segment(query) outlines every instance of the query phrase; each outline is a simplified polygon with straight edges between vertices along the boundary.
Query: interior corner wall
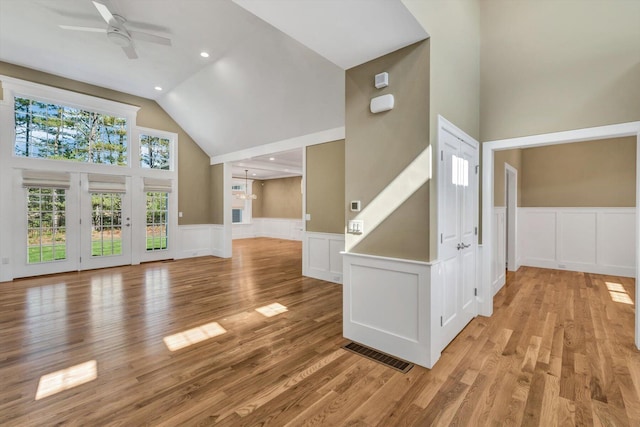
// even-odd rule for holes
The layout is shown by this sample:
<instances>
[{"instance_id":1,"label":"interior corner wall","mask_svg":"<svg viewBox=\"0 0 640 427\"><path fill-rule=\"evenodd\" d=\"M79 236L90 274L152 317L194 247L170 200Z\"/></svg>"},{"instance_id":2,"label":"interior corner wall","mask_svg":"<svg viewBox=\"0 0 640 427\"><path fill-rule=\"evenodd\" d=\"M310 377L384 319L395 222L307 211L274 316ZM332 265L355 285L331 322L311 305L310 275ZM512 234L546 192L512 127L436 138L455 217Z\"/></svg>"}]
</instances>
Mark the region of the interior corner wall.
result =
<instances>
[{"instance_id":1,"label":"interior corner wall","mask_svg":"<svg viewBox=\"0 0 640 427\"><path fill-rule=\"evenodd\" d=\"M480 142L480 2L476 0L462 1L426 0L402 0L402 2L429 34L430 52L430 141L433 145L437 139L437 118L439 114ZM431 192L430 207L431 229L437 229L437 174L433 174L430 188ZM436 232L430 240L430 251L435 257L437 245Z\"/></svg>"},{"instance_id":2,"label":"interior corner wall","mask_svg":"<svg viewBox=\"0 0 640 427\"><path fill-rule=\"evenodd\" d=\"M253 217L274 218L287 218L302 219L302 188L301 186L302 176L259 181L262 188L262 198L258 197L252 204L256 204L260 205L259 210L252 210ZM255 215L261 211L261 216Z\"/></svg>"},{"instance_id":3,"label":"interior corner wall","mask_svg":"<svg viewBox=\"0 0 640 427\"><path fill-rule=\"evenodd\" d=\"M521 208L522 204L522 149L515 149L511 150L496 151L494 154L494 207L505 207L505 163L507 163L518 171L517 188L517 206Z\"/></svg>"},{"instance_id":4,"label":"interior corner wall","mask_svg":"<svg viewBox=\"0 0 640 427\"><path fill-rule=\"evenodd\" d=\"M322 144L313 145L306 148L306 212L312 218L306 222L306 231L340 234L345 234L345 140L339 140Z\"/></svg>"},{"instance_id":5,"label":"interior corner wall","mask_svg":"<svg viewBox=\"0 0 640 427\"><path fill-rule=\"evenodd\" d=\"M429 41L422 41L348 70L346 74L346 93L345 194L346 200L361 200L362 212L351 212L344 206L348 219L360 218L364 220L364 233L360 235L346 234L345 239L345 249L349 252L423 261L429 261L429 182L417 183L403 177L403 185L407 185L411 193L406 200L399 198L396 192L385 191L394 180L399 177L414 160L426 152L429 143ZM369 107L371 98L386 94L394 94L395 106L393 110L375 114L371 113ZM389 72L389 86L382 89L374 88L374 76L382 72ZM369 207L373 201L390 213L381 219L376 217L381 210Z\"/></svg>"},{"instance_id":6,"label":"interior corner wall","mask_svg":"<svg viewBox=\"0 0 640 427\"><path fill-rule=\"evenodd\" d=\"M548 2L535 0L481 0L481 139L485 141L585 128L640 120L640 1L582 0L568 0Z\"/></svg>"},{"instance_id":7,"label":"interior corner wall","mask_svg":"<svg viewBox=\"0 0 640 427\"><path fill-rule=\"evenodd\" d=\"M210 166L210 176L211 202L210 213L211 211L210 224L224 224L224 164L217 164Z\"/></svg>"},{"instance_id":8,"label":"interior corner wall","mask_svg":"<svg viewBox=\"0 0 640 427\"><path fill-rule=\"evenodd\" d=\"M256 218L263 217L263 208L262 210L264 196L263 191L265 181L254 180L252 183L252 194L254 194L258 197L252 202L252 217Z\"/></svg>"},{"instance_id":9,"label":"interior corner wall","mask_svg":"<svg viewBox=\"0 0 640 427\"><path fill-rule=\"evenodd\" d=\"M178 137L178 210L183 213L183 217L178 218L179 225L208 223L210 218L210 208L211 202L209 188L210 179L209 158L182 128L153 100L140 97L96 86L0 61L0 74L32 82L76 92L140 107L136 121L138 126L177 133Z\"/></svg>"},{"instance_id":10,"label":"interior corner wall","mask_svg":"<svg viewBox=\"0 0 640 427\"><path fill-rule=\"evenodd\" d=\"M522 183L522 207L636 207L636 137L619 138L522 149L522 166L523 172L520 176Z\"/></svg>"}]
</instances>

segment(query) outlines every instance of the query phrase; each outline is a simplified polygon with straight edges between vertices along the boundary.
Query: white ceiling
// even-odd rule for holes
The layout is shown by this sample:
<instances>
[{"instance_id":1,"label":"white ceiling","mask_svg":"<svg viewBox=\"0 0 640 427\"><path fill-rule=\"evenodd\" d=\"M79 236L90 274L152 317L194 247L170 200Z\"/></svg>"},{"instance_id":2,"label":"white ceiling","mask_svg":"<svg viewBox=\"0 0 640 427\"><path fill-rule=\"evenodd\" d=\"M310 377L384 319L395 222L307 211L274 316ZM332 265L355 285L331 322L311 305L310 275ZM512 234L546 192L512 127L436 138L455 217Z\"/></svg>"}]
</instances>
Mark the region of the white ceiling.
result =
<instances>
[{"instance_id":1,"label":"white ceiling","mask_svg":"<svg viewBox=\"0 0 640 427\"><path fill-rule=\"evenodd\" d=\"M251 157L253 158L232 163L232 177L245 177L245 170L248 170L248 179L264 180L297 176L302 176L302 171L303 149L298 149L261 156Z\"/></svg>"},{"instance_id":2,"label":"white ceiling","mask_svg":"<svg viewBox=\"0 0 640 427\"><path fill-rule=\"evenodd\" d=\"M99 27L106 25L90 0L0 0L0 60L85 82L156 100L210 156L219 155L334 128L344 126L344 69L372 59L426 37L426 33L412 17L400 0L237 0L241 7L229 0L103 0L112 11L126 17L128 28L171 38L172 46L168 47L141 41L134 42L140 58L131 60L103 34L61 30L60 25ZM198 55L203 49L211 54L206 60ZM155 91L154 86L164 87L162 92ZM242 7L259 14L259 18Z\"/></svg>"}]
</instances>

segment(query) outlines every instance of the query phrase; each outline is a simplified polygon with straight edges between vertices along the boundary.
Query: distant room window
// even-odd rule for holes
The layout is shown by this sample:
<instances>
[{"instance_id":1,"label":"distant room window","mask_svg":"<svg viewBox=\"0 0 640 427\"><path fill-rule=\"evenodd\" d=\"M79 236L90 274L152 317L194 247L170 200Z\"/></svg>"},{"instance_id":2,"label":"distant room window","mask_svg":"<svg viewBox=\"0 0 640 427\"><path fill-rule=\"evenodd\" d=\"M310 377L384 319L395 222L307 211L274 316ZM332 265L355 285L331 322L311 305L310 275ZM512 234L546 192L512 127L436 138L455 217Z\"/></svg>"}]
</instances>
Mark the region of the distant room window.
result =
<instances>
[{"instance_id":1,"label":"distant room window","mask_svg":"<svg viewBox=\"0 0 640 427\"><path fill-rule=\"evenodd\" d=\"M79 162L125 166L128 162L128 131L127 120L124 118L78 108L20 97L14 98L15 133L14 154L21 157L66 160Z\"/></svg>"},{"instance_id":2,"label":"distant room window","mask_svg":"<svg viewBox=\"0 0 640 427\"><path fill-rule=\"evenodd\" d=\"M232 209L232 223L242 223L242 213L243 209Z\"/></svg>"},{"instance_id":3,"label":"distant room window","mask_svg":"<svg viewBox=\"0 0 640 427\"><path fill-rule=\"evenodd\" d=\"M140 137L140 167L145 168L167 170L171 169L170 157L171 149L171 139L155 136L142 134Z\"/></svg>"}]
</instances>

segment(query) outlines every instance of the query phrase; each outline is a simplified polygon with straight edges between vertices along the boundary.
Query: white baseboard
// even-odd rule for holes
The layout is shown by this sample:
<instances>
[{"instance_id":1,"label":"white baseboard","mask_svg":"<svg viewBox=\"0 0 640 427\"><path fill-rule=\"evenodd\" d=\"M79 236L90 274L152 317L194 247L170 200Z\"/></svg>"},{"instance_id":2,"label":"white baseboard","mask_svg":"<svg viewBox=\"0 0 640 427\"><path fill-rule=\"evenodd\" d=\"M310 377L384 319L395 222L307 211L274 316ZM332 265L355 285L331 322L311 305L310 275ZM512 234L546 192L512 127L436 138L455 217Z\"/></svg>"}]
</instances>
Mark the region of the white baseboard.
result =
<instances>
[{"instance_id":1,"label":"white baseboard","mask_svg":"<svg viewBox=\"0 0 640 427\"><path fill-rule=\"evenodd\" d=\"M342 284L343 280L343 264L341 252L344 252L345 242L345 238L343 234L324 233L312 232L304 232L303 237L303 275L309 277L315 278L336 283Z\"/></svg>"}]
</instances>

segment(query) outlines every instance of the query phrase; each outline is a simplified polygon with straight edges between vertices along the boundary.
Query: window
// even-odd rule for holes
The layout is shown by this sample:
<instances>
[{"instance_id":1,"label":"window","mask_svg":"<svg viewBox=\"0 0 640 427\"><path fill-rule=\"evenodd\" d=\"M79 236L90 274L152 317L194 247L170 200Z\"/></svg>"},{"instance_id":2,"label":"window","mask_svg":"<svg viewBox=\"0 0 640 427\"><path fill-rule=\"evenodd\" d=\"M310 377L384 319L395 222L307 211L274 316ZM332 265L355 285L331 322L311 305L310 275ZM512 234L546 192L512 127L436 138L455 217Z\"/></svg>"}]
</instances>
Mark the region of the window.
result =
<instances>
[{"instance_id":1,"label":"window","mask_svg":"<svg viewBox=\"0 0 640 427\"><path fill-rule=\"evenodd\" d=\"M245 180L234 179L232 183L232 224L250 224L252 219L252 200L250 197L246 197L247 194L250 195L252 190L252 181L248 180L245 184Z\"/></svg>"},{"instance_id":2,"label":"window","mask_svg":"<svg viewBox=\"0 0 640 427\"><path fill-rule=\"evenodd\" d=\"M147 192L146 211L146 251L166 250L168 246L168 198L169 194L166 192Z\"/></svg>"},{"instance_id":3,"label":"window","mask_svg":"<svg viewBox=\"0 0 640 427\"><path fill-rule=\"evenodd\" d=\"M140 137L140 166L143 168L170 170L171 139L161 137L142 134Z\"/></svg>"},{"instance_id":4,"label":"window","mask_svg":"<svg viewBox=\"0 0 640 427\"><path fill-rule=\"evenodd\" d=\"M65 222L66 204L65 197L67 192L63 189L31 187L27 189L27 220L28 224L27 235L27 264L40 263L66 259L66 226Z\"/></svg>"},{"instance_id":5,"label":"window","mask_svg":"<svg viewBox=\"0 0 640 427\"><path fill-rule=\"evenodd\" d=\"M126 165L128 161L127 153L128 147L128 126L125 118L67 106L39 101L22 97L14 97L15 135L14 154L21 157L66 160L89 163L117 165Z\"/></svg>"}]
</instances>

